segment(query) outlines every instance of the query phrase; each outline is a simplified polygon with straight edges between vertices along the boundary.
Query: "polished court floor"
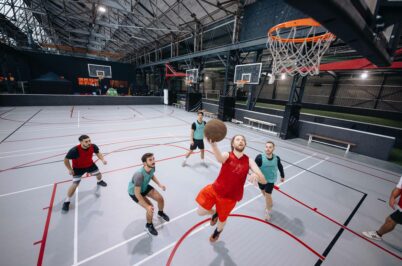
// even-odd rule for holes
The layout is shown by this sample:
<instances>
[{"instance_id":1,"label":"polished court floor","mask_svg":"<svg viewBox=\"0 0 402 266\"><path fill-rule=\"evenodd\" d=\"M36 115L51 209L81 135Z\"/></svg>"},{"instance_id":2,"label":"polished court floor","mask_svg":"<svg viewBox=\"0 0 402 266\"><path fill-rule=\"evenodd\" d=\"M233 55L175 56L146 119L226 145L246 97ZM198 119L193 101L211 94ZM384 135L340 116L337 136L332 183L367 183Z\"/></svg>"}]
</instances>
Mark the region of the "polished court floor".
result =
<instances>
[{"instance_id":1,"label":"polished court floor","mask_svg":"<svg viewBox=\"0 0 402 266\"><path fill-rule=\"evenodd\" d=\"M235 134L245 134L248 144L245 153L253 158L264 150L264 142L272 139L276 144L276 152L281 158L285 169L286 181L278 184L278 190L273 191L274 209L270 224L260 221L264 216L264 201L256 186L246 182L244 196L233 213L241 216L230 217L219 241L211 245L207 239L213 230L207 223L201 223L206 217L197 216L195 198L199 190L217 177L220 167L210 152L206 152L207 167L201 165L198 153L189 158L189 166L183 168L181 164L189 146L190 125L196 118L196 114L165 106L149 106L0 107L0 265L166 265L170 256L173 265L402 265L402 227L398 226L380 242L372 242L361 236L361 231L377 229L392 211L386 201L402 173L402 168L376 160L357 160L357 155L343 156L337 151L315 145L308 147L301 142L287 141L227 122L229 139ZM140 159L145 152L154 152L156 159L156 176L168 189L162 193L166 204L165 211L171 218L170 222L162 223L158 218L154 218L159 235L151 238L144 230L145 211L131 200L127 193L127 185L133 173L142 165ZM71 179L62 161L68 150L78 143L78 136L86 133L105 155L108 164L97 163L108 185L97 192L94 176L83 179L67 213L61 213L61 207ZM222 152L230 149L230 140L226 139L218 144Z\"/></svg>"}]
</instances>

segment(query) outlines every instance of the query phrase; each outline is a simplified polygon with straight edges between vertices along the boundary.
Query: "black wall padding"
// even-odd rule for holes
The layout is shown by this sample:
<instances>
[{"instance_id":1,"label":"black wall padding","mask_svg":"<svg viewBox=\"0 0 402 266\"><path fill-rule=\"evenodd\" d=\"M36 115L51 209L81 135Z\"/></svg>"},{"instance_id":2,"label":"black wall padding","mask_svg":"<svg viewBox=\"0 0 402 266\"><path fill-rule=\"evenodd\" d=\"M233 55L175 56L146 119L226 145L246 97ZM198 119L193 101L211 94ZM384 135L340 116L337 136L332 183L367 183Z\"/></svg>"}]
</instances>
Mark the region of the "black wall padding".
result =
<instances>
[{"instance_id":1,"label":"black wall padding","mask_svg":"<svg viewBox=\"0 0 402 266\"><path fill-rule=\"evenodd\" d=\"M233 97L221 96L219 100L218 117L220 119L223 121L229 121L233 118L235 117L235 100L237 100Z\"/></svg>"}]
</instances>

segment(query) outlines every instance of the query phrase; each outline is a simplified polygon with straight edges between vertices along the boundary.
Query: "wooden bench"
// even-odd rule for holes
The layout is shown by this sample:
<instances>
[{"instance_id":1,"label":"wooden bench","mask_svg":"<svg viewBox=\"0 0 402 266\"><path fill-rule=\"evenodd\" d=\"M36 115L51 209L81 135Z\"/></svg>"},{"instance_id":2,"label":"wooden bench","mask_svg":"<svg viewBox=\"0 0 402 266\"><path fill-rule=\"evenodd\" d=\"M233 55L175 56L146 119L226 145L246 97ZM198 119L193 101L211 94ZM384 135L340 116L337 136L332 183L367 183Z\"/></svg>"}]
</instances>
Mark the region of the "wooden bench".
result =
<instances>
[{"instance_id":1,"label":"wooden bench","mask_svg":"<svg viewBox=\"0 0 402 266\"><path fill-rule=\"evenodd\" d=\"M311 133L305 135L309 136L308 144L312 143L310 142L315 142L331 146L341 148L346 150L346 153L349 152L349 151L351 147L356 146L356 144L347 141L335 139L330 137L327 137L315 134L309 134ZM334 144L322 141L314 140L314 138L328 141L335 143L343 144L347 146L346 147L344 146Z\"/></svg>"},{"instance_id":2,"label":"wooden bench","mask_svg":"<svg viewBox=\"0 0 402 266\"><path fill-rule=\"evenodd\" d=\"M264 130L263 127L264 125L268 127L268 131L270 132L274 132L274 127L275 129L276 125L277 124L269 122L256 119L247 117L244 117L245 120L248 120L248 123L249 127L254 128L254 123L257 124L257 129Z\"/></svg>"},{"instance_id":3,"label":"wooden bench","mask_svg":"<svg viewBox=\"0 0 402 266\"><path fill-rule=\"evenodd\" d=\"M217 118L217 114L206 111L203 111L205 117L213 118L213 119Z\"/></svg>"},{"instance_id":4,"label":"wooden bench","mask_svg":"<svg viewBox=\"0 0 402 266\"><path fill-rule=\"evenodd\" d=\"M173 103L172 106L176 108L183 109L185 109L185 104L184 104L181 102L177 103Z\"/></svg>"}]
</instances>

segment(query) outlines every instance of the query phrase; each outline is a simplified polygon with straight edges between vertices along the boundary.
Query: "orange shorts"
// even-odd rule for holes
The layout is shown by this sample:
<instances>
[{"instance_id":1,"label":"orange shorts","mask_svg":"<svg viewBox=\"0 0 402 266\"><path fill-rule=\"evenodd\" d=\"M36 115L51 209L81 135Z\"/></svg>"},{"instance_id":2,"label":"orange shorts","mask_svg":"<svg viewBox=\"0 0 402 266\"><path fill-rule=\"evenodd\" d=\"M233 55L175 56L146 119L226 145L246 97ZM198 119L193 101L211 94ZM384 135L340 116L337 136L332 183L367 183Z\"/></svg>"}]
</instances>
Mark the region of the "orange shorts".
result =
<instances>
[{"instance_id":1,"label":"orange shorts","mask_svg":"<svg viewBox=\"0 0 402 266\"><path fill-rule=\"evenodd\" d=\"M196 198L197 203L203 208L207 210L211 210L214 205L216 205L216 210L218 214L219 221L224 222L225 222L227 218L236 205L237 201L235 200L224 198L219 197L213 188L211 184L205 187L201 190Z\"/></svg>"}]
</instances>

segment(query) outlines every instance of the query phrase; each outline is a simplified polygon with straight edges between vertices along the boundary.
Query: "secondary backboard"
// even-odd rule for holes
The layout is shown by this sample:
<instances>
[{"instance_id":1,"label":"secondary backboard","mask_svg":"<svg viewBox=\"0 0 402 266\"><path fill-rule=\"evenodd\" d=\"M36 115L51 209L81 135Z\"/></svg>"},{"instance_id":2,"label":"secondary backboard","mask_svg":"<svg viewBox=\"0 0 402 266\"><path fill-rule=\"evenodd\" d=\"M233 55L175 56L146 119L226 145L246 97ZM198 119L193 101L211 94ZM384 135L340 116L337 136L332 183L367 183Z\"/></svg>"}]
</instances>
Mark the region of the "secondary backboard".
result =
<instances>
[{"instance_id":1,"label":"secondary backboard","mask_svg":"<svg viewBox=\"0 0 402 266\"><path fill-rule=\"evenodd\" d=\"M241 80L242 81L247 81L247 84L259 84L261 74L262 64L263 63L254 63L252 64L248 64L236 65L235 68L234 83L239 84Z\"/></svg>"},{"instance_id":2,"label":"secondary backboard","mask_svg":"<svg viewBox=\"0 0 402 266\"><path fill-rule=\"evenodd\" d=\"M104 65L88 64L88 69L89 77L99 77L103 72L103 78L112 78L112 71L111 66Z\"/></svg>"},{"instance_id":3,"label":"secondary backboard","mask_svg":"<svg viewBox=\"0 0 402 266\"><path fill-rule=\"evenodd\" d=\"M190 70L186 70L186 84L191 84L198 83L198 69L188 69Z\"/></svg>"},{"instance_id":4,"label":"secondary backboard","mask_svg":"<svg viewBox=\"0 0 402 266\"><path fill-rule=\"evenodd\" d=\"M373 63L378 66L389 66L392 61L392 57L397 47L401 32L401 21L396 14L402 9L402 1L380 0L306 0L302 1L298 0L285 0L286 3L308 15L320 23L327 29L348 45L358 53Z\"/></svg>"}]
</instances>

